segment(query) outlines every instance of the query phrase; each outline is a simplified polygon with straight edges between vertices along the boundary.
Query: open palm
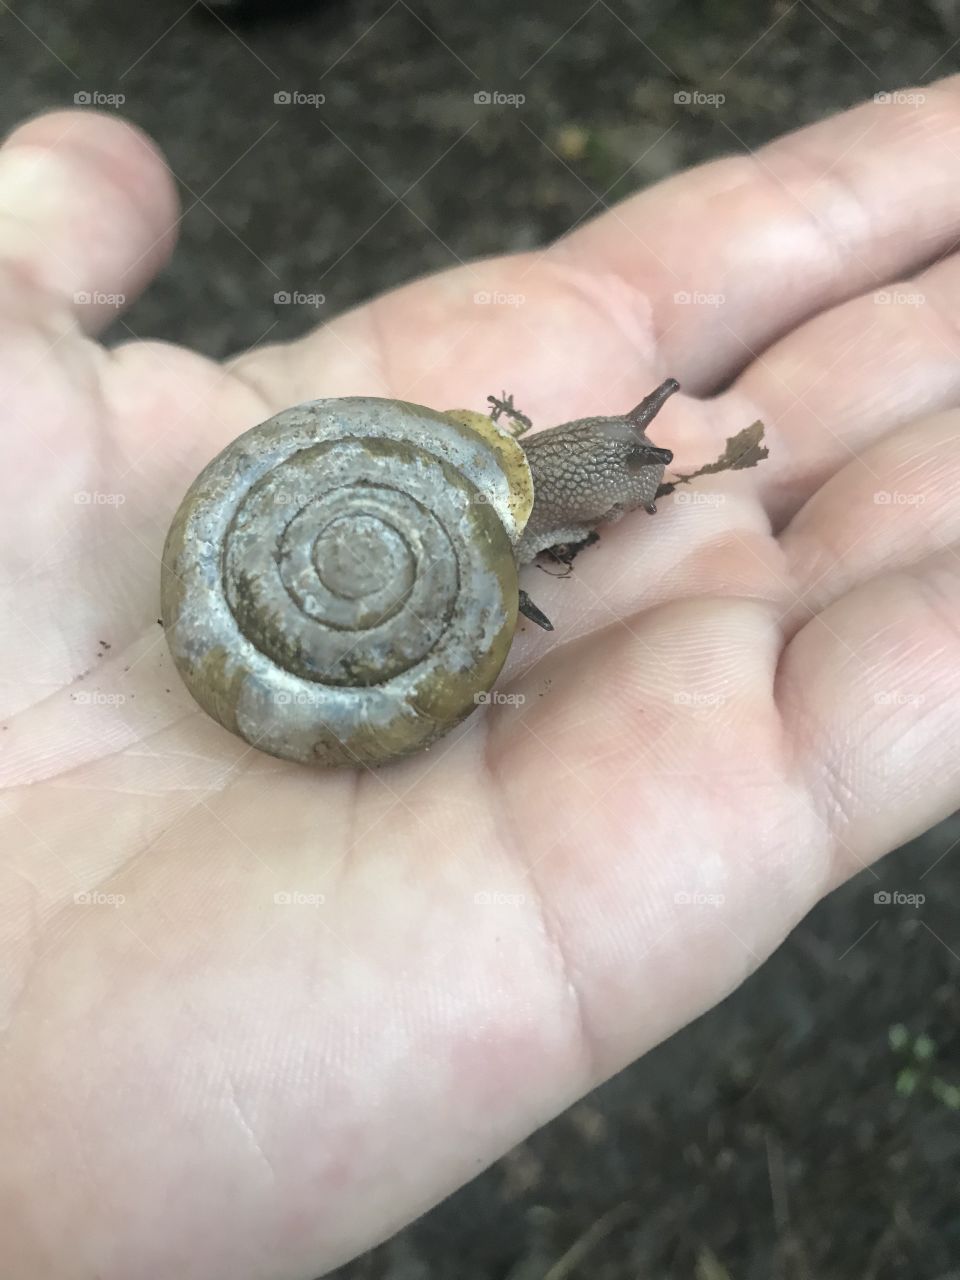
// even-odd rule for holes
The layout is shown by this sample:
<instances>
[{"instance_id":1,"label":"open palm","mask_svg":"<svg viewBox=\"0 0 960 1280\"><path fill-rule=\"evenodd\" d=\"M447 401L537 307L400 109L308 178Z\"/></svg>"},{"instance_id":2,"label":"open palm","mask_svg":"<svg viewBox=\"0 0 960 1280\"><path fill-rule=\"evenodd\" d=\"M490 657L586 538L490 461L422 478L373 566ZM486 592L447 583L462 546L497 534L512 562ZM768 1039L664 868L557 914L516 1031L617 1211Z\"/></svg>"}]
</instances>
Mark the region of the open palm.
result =
<instances>
[{"instance_id":1,"label":"open palm","mask_svg":"<svg viewBox=\"0 0 960 1280\"><path fill-rule=\"evenodd\" d=\"M135 342L107 352L83 332L114 313L106 294L132 295L162 264L176 218L171 183L156 154L135 131L92 114L58 113L23 126L0 152L3 626L0 1068L0 1272L12 1280L309 1278L392 1232L602 1079L717 1001L761 961L826 890L953 809L960 794L960 502L960 368L954 300L960 280L960 83L943 82L915 106L876 103L784 139L753 157L720 160L638 195L544 252L470 265L390 294L288 347L263 348L222 367L171 346ZM651 431L683 473L717 457L727 437L762 417L771 457L755 470L701 482L605 530L565 580L532 568L524 582L557 631L521 631L498 689L515 696L481 711L423 756L381 771L316 772L260 755L204 717L179 683L157 623L159 556L169 518L197 470L239 432L288 405L320 396L366 393L476 409L505 387L538 425L628 409L667 375L683 385ZM520 305L476 304L475 294L521 295Z\"/></svg>"}]
</instances>

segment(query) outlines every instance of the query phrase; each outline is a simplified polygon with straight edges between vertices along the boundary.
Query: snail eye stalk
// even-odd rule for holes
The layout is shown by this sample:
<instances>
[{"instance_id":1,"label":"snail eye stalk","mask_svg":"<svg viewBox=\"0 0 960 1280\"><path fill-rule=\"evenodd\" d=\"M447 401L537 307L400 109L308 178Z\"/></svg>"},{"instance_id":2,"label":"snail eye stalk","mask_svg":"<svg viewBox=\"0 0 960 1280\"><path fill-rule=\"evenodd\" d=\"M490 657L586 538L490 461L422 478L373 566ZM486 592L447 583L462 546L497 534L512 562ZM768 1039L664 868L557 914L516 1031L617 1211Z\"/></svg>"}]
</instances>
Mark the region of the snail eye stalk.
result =
<instances>
[{"instance_id":1,"label":"snail eye stalk","mask_svg":"<svg viewBox=\"0 0 960 1280\"><path fill-rule=\"evenodd\" d=\"M666 400L681 388L679 382L673 378L668 378L624 417L642 429L656 417Z\"/></svg>"}]
</instances>

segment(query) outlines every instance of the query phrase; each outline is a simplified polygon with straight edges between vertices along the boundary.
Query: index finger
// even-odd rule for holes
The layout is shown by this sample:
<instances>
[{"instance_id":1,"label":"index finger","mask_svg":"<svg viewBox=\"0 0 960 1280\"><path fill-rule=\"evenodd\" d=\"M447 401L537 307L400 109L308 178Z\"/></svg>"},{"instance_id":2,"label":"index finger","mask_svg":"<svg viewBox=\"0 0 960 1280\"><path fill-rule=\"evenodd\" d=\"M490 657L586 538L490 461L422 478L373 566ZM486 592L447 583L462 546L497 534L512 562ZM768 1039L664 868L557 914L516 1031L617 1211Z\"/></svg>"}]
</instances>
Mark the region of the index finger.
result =
<instances>
[{"instance_id":1,"label":"index finger","mask_svg":"<svg viewBox=\"0 0 960 1280\"><path fill-rule=\"evenodd\" d=\"M713 393L780 336L812 315L918 268L954 246L960 229L960 76L953 76L924 89L888 95L781 137L752 153L731 132L730 141L742 154L716 160L658 183L577 230L550 252L594 276L611 272L648 295L661 370L679 378L686 393Z\"/></svg>"}]
</instances>

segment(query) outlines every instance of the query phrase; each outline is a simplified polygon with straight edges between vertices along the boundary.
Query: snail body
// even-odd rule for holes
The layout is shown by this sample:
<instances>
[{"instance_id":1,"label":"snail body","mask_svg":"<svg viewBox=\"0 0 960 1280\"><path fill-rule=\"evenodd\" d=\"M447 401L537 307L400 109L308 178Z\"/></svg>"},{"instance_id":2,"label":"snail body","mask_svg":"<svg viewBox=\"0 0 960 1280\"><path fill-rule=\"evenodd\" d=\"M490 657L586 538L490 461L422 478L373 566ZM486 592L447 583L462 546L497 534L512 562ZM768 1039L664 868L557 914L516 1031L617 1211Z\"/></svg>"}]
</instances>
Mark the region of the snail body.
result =
<instances>
[{"instance_id":1,"label":"snail body","mask_svg":"<svg viewBox=\"0 0 960 1280\"><path fill-rule=\"evenodd\" d=\"M651 446L642 428L676 386L671 379L626 417L585 419L533 435L525 446L491 416L458 409L443 413L405 402L365 397L318 400L286 410L232 441L195 479L175 514L164 547L161 586L162 618L173 659L193 698L219 723L262 751L303 763L378 765L425 747L466 717L494 684L509 651L522 599L517 570L545 548L582 539L600 522L639 506L651 507L670 453Z\"/></svg>"}]
</instances>

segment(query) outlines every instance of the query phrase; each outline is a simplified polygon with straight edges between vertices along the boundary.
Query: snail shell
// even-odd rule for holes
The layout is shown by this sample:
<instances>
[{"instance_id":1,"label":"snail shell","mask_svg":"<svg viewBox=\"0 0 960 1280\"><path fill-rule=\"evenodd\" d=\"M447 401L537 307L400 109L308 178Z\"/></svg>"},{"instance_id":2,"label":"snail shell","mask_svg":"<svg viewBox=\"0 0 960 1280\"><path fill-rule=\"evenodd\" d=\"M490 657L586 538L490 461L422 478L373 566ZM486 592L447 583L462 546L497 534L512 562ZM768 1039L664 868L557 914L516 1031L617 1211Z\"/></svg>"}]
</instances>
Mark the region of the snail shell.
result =
<instances>
[{"instance_id":1,"label":"snail shell","mask_svg":"<svg viewBox=\"0 0 960 1280\"><path fill-rule=\"evenodd\" d=\"M302 763L376 765L426 746L466 717L495 680L507 655L516 625L518 590L515 547L529 515L533 494L528 463L517 441L481 415L456 410L446 414L404 402L353 396L315 401L284 411L231 442L196 478L174 517L164 548L161 589L163 619L172 656L193 698L219 723L261 750Z\"/></svg>"}]
</instances>

